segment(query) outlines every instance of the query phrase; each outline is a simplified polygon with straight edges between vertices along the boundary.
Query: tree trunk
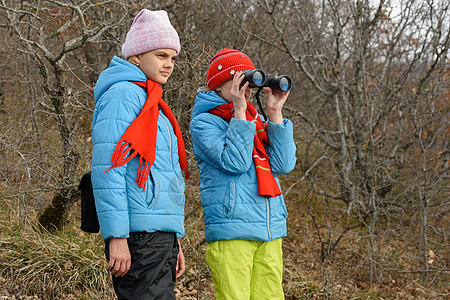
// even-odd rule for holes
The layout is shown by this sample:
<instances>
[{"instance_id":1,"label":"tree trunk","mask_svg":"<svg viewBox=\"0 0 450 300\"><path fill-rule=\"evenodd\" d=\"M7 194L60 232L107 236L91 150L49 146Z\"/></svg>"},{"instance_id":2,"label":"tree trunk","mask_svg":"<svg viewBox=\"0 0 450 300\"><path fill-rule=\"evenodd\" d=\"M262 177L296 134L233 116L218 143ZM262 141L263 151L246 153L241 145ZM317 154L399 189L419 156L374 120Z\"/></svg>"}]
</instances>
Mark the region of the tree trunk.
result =
<instances>
[{"instance_id":1,"label":"tree trunk","mask_svg":"<svg viewBox=\"0 0 450 300\"><path fill-rule=\"evenodd\" d=\"M79 196L79 192L74 189L67 188L60 191L53 199L51 204L45 209L43 213L39 218L39 223L47 230L51 232L55 231L60 230L65 223L67 219L68 214L73 204L78 200Z\"/></svg>"}]
</instances>

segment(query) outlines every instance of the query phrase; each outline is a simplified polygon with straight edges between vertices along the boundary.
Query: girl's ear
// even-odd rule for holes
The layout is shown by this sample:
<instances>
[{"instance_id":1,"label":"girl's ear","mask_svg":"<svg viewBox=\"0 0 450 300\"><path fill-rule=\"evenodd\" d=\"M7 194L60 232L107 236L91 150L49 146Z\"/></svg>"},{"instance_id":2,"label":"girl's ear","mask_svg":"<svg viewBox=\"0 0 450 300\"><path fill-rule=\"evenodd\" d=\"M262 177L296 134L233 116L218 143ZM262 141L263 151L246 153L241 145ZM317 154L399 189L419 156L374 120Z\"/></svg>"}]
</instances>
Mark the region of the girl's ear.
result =
<instances>
[{"instance_id":1,"label":"girl's ear","mask_svg":"<svg viewBox=\"0 0 450 300\"><path fill-rule=\"evenodd\" d=\"M138 68L140 64L140 60L139 56L134 56L134 60L137 67L138 65Z\"/></svg>"},{"instance_id":2,"label":"girl's ear","mask_svg":"<svg viewBox=\"0 0 450 300\"><path fill-rule=\"evenodd\" d=\"M135 56L132 56L128 59L130 63L135 64L133 65L139 66L140 64L140 59L138 55L133 55Z\"/></svg>"}]
</instances>

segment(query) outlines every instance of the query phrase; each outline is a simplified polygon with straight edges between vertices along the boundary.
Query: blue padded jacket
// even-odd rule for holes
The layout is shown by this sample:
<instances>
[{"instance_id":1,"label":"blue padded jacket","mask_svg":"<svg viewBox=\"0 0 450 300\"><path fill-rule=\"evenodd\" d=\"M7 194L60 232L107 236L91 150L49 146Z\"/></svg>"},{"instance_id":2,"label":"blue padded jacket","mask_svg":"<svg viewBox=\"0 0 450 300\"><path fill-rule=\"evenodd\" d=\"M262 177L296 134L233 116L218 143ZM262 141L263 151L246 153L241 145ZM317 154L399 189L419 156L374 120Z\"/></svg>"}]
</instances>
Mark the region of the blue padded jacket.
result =
<instances>
[{"instance_id":1,"label":"blue padded jacket","mask_svg":"<svg viewBox=\"0 0 450 300\"><path fill-rule=\"evenodd\" d=\"M185 200L184 191L185 185L179 164L177 140L170 122L160 109L159 113L156 152L156 158L147 181L145 190L138 187L136 181L139 164L139 156L135 157L128 163L105 172L111 165L111 158L116 145L128 127L138 116L147 99L147 91L130 81L147 81L146 75L136 66L118 57L114 57L109 67L101 73L94 89L94 95L96 104L93 116L92 131L93 152L92 163L92 181L97 213L99 220L102 237L106 239L111 237L128 238L130 232L144 231L149 232L161 231L168 232L175 232L179 238L184 236L184 206Z\"/></svg>"},{"instance_id":2,"label":"blue padded jacket","mask_svg":"<svg viewBox=\"0 0 450 300\"><path fill-rule=\"evenodd\" d=\"M254 135L256 128L255 124L244 120L232 119L228 122L217 116L206 112L211 108L228 103L215 92L199 92L195 99L190 127L190 131L193 141L193 150L200 168L201 180L200 187L203 210L205 221L205 233L207 242L236 239L270 241L287 235L286 222L287 212L283 196L268 198L258 195L256 171L252 156ZM293 138L293 126L289 120L284 119L282 124L275 124L269 121L267 128L269 139L269 144L266 149L269 156L272 173L277 174L289 173L295 167L296 159L295 155L296 147Z\"/></svg>"}]
</instances>

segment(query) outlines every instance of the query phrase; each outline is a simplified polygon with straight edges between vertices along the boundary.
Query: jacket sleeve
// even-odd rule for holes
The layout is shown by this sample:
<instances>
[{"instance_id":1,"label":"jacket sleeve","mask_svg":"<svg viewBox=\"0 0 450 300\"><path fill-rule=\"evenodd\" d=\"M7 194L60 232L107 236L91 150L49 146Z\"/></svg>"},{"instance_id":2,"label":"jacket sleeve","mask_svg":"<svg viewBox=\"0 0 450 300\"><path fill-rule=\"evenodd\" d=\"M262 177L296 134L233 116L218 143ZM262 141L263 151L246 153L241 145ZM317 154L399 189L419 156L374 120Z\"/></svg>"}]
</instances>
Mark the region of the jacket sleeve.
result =
<instances>
[{"instance_id":1,"label":"jacket sleeve","mask_svg":"<svg viewBox=\"0 0 450 300\"><path fill-rule=\"evenodd\" d=\"M276 174L283 174L288 173L294 169L296 162L296 147L293 136L293 126L291 121L287 119L283 119L283 124L276 124L269 121L267 127L267 132L269 139L269 145L267 148L269 158L272 172Z\"/></svg>"},{"instance_id":2,"label":"jacket sleeve","mask_svg":"<svg viewBox=\"0 0 450 300\"><path fill-rule=\"evenodd\" d=\"M99 100L95 108L92 130L93 153L92 162L92 181L95 201L102 237L105 239L113 237L122 238L128 238L130 229L127 196L125 179L126 165L114 168L105 172L111 165L111 158L117 143L120 139L128 127L138 115L141 109L137 93L131 88L122 84L116 84L109 89Z\"/></svg>"},{"instance_id":3,"label":"jacket sleeve","mask_svg":"<svg viewBox=\"0 0 450 300\"><path fill-rule=\"evenodd\" d=\"M241 174L247 172L251 165L253 160L252 156L253 146L253 141L256 128L255 124L244 120L232 119L229 123L217 116L207 113L202 113L193 119L190 126L190 132L193 140L194 150L196 157L215 167L227 173L234 175Z\"/></svg>"}]
</instances>

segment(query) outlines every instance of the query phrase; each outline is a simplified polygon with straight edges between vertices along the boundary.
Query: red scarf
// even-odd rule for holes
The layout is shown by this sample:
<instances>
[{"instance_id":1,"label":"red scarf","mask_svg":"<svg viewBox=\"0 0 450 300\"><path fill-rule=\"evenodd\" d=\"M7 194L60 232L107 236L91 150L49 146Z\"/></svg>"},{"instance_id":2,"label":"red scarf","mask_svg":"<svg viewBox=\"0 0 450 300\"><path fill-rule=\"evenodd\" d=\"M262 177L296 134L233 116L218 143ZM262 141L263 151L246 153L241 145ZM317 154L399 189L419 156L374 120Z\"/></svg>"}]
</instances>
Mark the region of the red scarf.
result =
<instances>
[{"instance_id":1,"label":"red scarf","mask_svg":"<svg viewBox=\"0 0 450 300\"><path fill-rule=\"evenodd\" d=\"M263 123L257 112L255 107L251 103L247 102L246 118L247 120L256 124L256 132L254 137L253 158L256 168L259 196L274 197L282 194L270 168L269 158L266 151L265 147L269 142L268 136L266 130L267 123ZM229 104L224 104L216 107L208 111L208 112L218 116L229 122L235 113L233 111L234 107L233 102Z\"/></svg>"},{"instance_id":2,"label":"red scarf","mask_svg":"<svg viewBox=\"0 0 450 300\"><path fill-rule=\"evenodd\" d=\"M181 169L185 171L185 179L189 179L190 175L188 171L186 153L181 131L174 115L167 103L161 99L163 92L160 85L153 81L148 80L145 82L132 82L147 89L148 97L145 104L137 118L132 122L117 144L112 156L112 165L106 172L113 168L122 166L139 154L140 158L140 163L136 181L140 187L145 189L147 179L149 175L151 167L155 161L156 151L157 125L159 114L159 107L169 120L177 137L179 161ZM129 151L131 151L130 155L126 157Z\"/></svg>"}]
</instances>

